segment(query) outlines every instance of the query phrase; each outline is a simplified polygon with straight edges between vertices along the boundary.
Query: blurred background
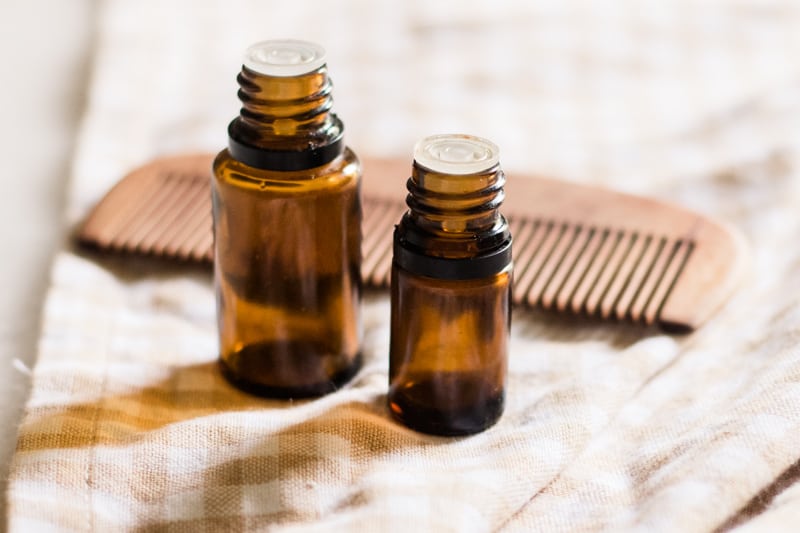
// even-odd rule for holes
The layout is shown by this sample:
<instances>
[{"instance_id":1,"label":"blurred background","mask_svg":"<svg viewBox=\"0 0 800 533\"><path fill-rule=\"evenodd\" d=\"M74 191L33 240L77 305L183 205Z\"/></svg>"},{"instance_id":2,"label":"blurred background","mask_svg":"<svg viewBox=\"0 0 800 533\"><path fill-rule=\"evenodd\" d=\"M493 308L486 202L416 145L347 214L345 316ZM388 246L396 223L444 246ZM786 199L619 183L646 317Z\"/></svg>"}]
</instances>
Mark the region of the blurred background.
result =
<instances>
[{"instance_id":1,"label":"blurred background","mask_svg":"<svg viewBox=\"0 0 800 533\"><path fill-rule=\"evenodd\" d=\"M64 240L67 228L63 223L65 199L72 155L83 110L89 76L96 3L86 0L59 2L51 0L8 0L0 7L0 153L5 164L0 180L5 204L0 211L0 332L0 427L6 428L0 433L0 477L4 494L9 463L15 446L17 425L29 390L30 369L34 363L42 309L52 257ZM1 498L0 511L5 516L6 500Z\"/></svg>"},{"instance_id":2,"label":"blurred background","mask_svg":"<svg viewBox=\"0 0 800 533\"><path fill-rule=\"evenodd\" d=\"M660 197L733 222L753 241L756 268L790 268L777 254L782 242L796 241L800 128L800 5L784 0L635 1L628 0L464 2L337 0L305 6L296 2L187 0L4 0L0 12L2 186L6 203L0 210L0 280L3 290L0 306L1 421L6 429L0 439L0 473L5 477L22 403L27 393L51 258L89 209L124 173L156 156L188 151L217 151L226 144L226 125L238 112L236 76L244 47L265 38L299 38L317 41L327 47L337 113L345 121L348 144L361 154L407 158L416 139L432 133L460 132L485 136L499 145L505 170L547 175Z\"/></svg>"}]
</instances>

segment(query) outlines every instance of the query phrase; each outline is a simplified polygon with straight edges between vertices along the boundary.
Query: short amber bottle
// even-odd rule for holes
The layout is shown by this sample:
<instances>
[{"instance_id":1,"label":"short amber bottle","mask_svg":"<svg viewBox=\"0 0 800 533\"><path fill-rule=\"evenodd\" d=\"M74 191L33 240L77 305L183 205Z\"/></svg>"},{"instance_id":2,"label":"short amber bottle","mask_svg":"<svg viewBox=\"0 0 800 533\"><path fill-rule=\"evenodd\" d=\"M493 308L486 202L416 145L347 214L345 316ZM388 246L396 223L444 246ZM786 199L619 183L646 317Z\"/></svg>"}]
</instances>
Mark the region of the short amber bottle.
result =
<instances>
[{"instance_id":1,"label":"short amber bottle","mask_svg":"<svg viewBox=\"0 0 800 533\"><path fill-rule=\"evenodd\" d=\"M221 369L231 382L248 391L270 397L308 397L330 392L352 377L360 365L360 315L361 208L360 197L361 166L354 153L343 145L343 124L332 112L331 84L321 47L303 41L266 41L248 48L239 78L241 113L229 126L229 147L218 155L213 164L212 193L215 237L214 254Z\"/></svg>"},{"instance_id":2,"label":"short amber bottle","mask_svg":"<svg viewBox=\"0 0 800 533\"><path fill-rule=\"evenodd\" d=\"M511 314L511 237L506 219L497 211L504 198L504 175L499 166L497 146L484 139L462 135L440 135L422 139L415 148L412 175L408 182L407 212L395 229L391 290L391 330L388 404L394 417L412 429L438 435L464 435L482 431L496 422L504 410L508 342Z\"/></svg>"}]
</instances>

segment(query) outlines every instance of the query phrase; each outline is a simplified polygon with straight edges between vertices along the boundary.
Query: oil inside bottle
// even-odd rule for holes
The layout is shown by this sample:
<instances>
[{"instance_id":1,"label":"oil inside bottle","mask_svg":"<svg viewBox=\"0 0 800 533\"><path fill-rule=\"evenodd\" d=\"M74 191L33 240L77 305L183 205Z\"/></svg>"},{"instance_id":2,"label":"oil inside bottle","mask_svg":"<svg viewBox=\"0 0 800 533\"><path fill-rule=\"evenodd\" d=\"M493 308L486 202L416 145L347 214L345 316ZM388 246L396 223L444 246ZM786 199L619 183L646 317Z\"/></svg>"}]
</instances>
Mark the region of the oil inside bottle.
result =
<instances>
[{"instance_id":1,"label":"oil inside bottle","mask_svg":"<svg viewBox=\"0 0 800 533\"><path fill-rule=\"evenodd\" d=\"M392 273L391 331L388 405L392 414L400 422L415 430L440 435L466 435L487 429L501 417L504 405L511 304L511 239L506 220L497 212L503 197L504 177L498 166L496 146L482 139L465 136L433 136L417 144L407 202L409 209L396 229Z\"/></svg>"},{"instance_id":2,"label":"oil inside bottle","mask_svg":"<svg viewBox=\"0 0 800 533\"><path fill-rule=\"evenodd\" d=\"M361 211L360 194L361 167L356 155L342 144L343 124L332 112L331 86L321 47L300 41L268 41L249 48L239 79L242 111L229 127L230 145L215 158L212 185L215 244L215 276L221 367L227 378L241 388L262 395L277 397L300 397L320 395L336 389L353 376L360 366L361 321L360 316Z\"/></svg>"}]
</instances>

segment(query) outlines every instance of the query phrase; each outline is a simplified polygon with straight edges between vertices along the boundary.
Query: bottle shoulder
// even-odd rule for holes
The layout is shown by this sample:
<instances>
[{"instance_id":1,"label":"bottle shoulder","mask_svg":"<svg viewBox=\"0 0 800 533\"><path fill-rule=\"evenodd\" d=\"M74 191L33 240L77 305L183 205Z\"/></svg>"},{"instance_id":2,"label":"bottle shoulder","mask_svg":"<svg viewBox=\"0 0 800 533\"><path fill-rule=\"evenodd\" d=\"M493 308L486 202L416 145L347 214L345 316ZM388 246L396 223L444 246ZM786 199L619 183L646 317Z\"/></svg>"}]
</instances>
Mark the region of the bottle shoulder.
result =
<instances>
[{"instance_id":1,"label":"bottle shoulder","mask_svg":"<svg viewBox=\"0 0 800 533\"><path fill-rule=\"evenodd\" d=\"M362 168L361 163L356 154L349 148L345 148L341 155L325 165L308 169L293 171L281 171L261 169L249 166L233 158L227 149L222 150L215 158L212 165L214 181L219 184L229 184L245 188L264 189L298 190L309 191L322 189L358 187L362 174Z\"/></svg>"}]
</instances>

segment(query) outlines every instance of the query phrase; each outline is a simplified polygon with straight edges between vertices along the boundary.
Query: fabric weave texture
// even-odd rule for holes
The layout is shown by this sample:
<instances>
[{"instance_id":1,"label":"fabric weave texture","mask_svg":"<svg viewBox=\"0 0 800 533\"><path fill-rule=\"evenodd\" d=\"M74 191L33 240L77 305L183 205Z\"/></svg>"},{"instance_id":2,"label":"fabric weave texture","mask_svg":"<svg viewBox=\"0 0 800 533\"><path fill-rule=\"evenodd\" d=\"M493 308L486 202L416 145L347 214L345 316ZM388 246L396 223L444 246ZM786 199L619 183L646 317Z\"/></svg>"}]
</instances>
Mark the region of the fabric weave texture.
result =
<instances>
[{"instance_id":1,"label":"fabric weave texture","mask_svg":"<svg viewBox=\"0 0 800 533\"><path fill-rule=\"evenodd\" d=\"M372 292L365 298L365 365L349 385L320 399L290 402L259 399L233 389L217 372L213 286L208 272L126 258L99 258L67 247L56 257L44 312L38 358L11 472L8 495L10 531L635 531L792 530L800 525L800 202L800 6L787 0L490 2L354 0L310 3L239 0L99 1L95 56L73 168L66 217L73 227L123 174L157 156L222 149L228 122L238 111L236 77L244 48L262 38L304 38L324 44L347 142L357 153L410 158L414 141L428 134L454 132L480 135L496 142L510 180L516 169L658 197L722 219L741 229L751 246L751 272L732 300L693 335L673 336L629 326L520 311L513 318L506 414L493 429L467 438L438 438L415 433L391 421L386 408L389 301L386 293Z\"/></svg>"}]
</instances>

